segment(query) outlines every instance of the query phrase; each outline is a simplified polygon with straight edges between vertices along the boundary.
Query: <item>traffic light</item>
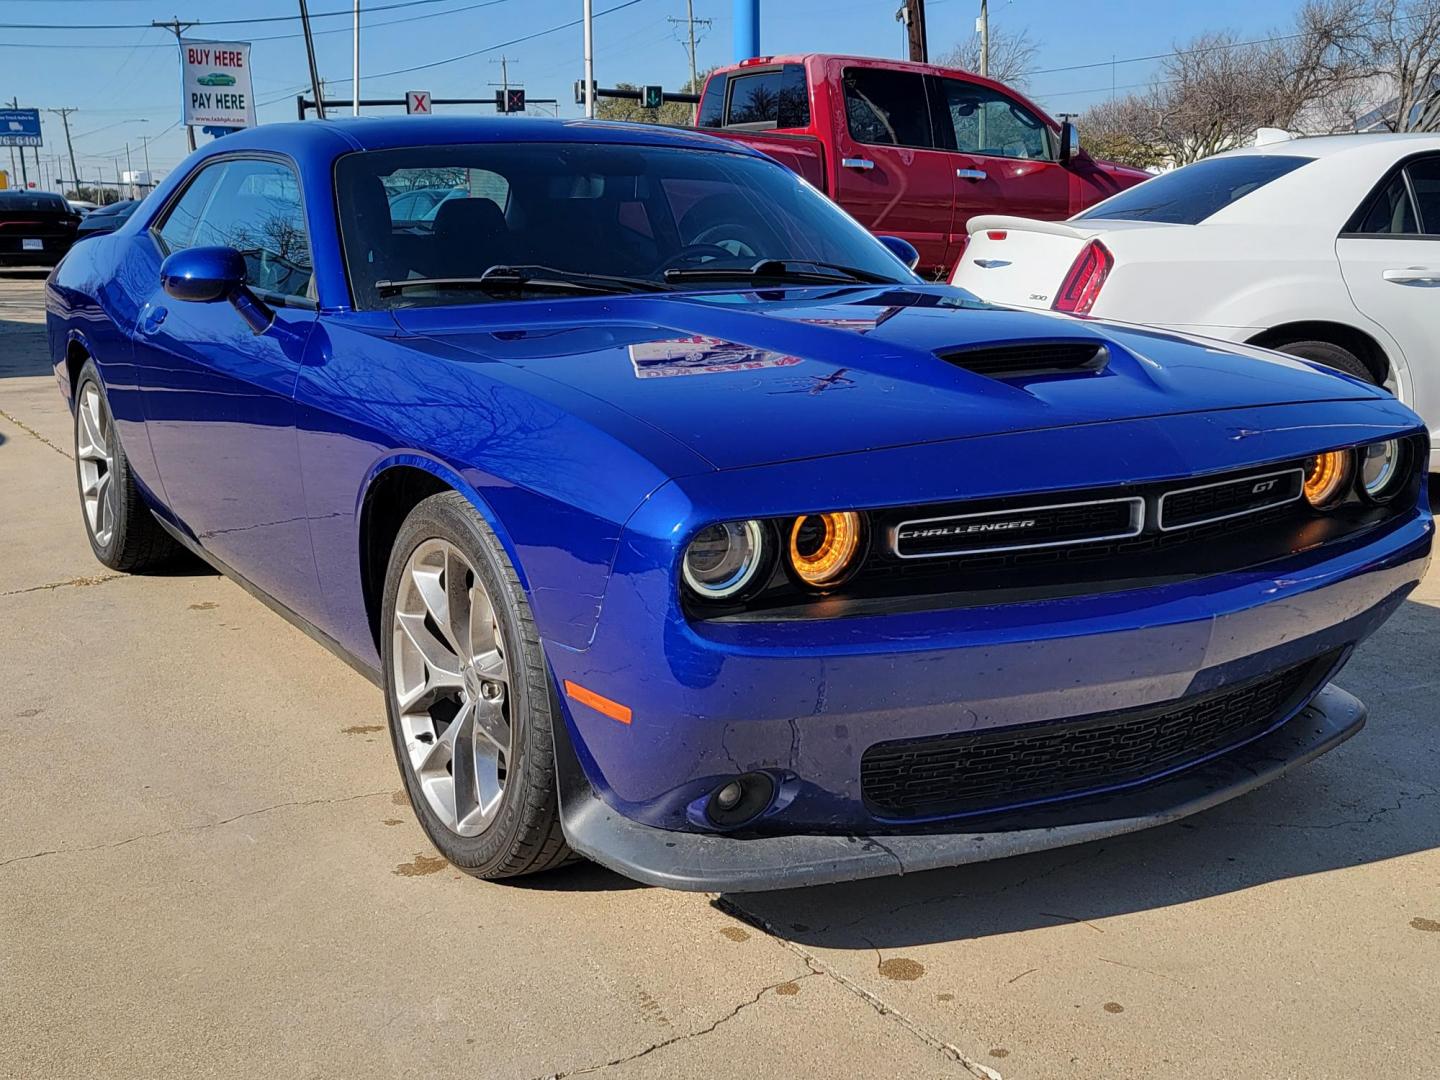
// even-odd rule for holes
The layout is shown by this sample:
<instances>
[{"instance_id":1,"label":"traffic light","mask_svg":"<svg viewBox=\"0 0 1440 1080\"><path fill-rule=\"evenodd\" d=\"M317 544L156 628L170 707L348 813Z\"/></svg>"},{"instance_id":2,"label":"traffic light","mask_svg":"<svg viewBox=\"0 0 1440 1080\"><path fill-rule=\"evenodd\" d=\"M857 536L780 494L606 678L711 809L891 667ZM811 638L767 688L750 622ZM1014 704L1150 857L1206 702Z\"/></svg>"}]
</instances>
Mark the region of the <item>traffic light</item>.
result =
<instances>
[{"instance_id":1,"label":"traffic light","mask_svg":"<svg viewBox=\"0 0 1440 1080\"><path fill-rule=\"evenodd\" d=\"M647 85L642 88L642 107L648 109L659 109L664 102L663 87L658 85Z\"/></svg>"},{"instance_id":2,"label":"traffic light","mask_svg":"<svg viewBox=\"0 0 1440 1080\"><path fill-rule=\"evenodd\" d=\"M512 88L514 89L497 90L496 95L496 105L497 111L503 114L514 113L524 113L526 109L525 92L523 88Z\"/></svg>"}]
</instances>

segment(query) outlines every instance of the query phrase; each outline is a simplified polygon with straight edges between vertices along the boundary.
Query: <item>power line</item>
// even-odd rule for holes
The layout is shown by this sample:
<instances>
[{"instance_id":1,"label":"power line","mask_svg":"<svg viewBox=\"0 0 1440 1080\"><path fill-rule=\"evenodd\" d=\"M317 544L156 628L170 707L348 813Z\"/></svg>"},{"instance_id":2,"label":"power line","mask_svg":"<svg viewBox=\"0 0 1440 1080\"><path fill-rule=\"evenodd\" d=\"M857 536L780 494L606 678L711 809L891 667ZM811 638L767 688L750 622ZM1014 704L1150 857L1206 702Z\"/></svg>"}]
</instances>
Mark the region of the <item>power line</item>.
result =
<instances>
[{"instance_id":1,"label":"power line","mask_svg":"<svg viewBox=\"0 0 1440 1080\"><path fill-rule=\"evenodd\" d=\"M106 30L146 28L148 24L137 23L81 24L70 23L60 24L20 24L0 23L0 28L10 29L83 30ZM234 19L190 21L193 26L211 26L238 25L300 21L300 15L287 15ZM444 2L444 0L397 0L397 2L373 7L367 10L374 12L420 6ZM311 13L310 19L339 16L352 16L353 8Z\"/></svg>"}]
</instances>

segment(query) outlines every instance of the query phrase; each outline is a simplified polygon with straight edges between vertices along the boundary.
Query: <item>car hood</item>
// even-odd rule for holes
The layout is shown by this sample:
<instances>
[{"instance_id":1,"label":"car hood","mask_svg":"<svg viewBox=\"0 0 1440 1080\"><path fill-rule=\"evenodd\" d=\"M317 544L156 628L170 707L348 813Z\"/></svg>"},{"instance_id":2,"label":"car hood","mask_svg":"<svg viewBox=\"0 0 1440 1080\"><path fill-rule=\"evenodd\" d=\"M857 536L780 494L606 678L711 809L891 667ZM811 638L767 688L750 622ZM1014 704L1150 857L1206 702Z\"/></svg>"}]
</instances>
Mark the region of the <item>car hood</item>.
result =
<instances>
[{"instance_id":1,"label":"car hood","mask_svg":"<svg viewBox=\"0 0 1440 1080\"><path fill-rule=\"evenodd\" d=\"M577 300L399 309L394 317L415 346L497 363L496 373L527 371L527 385L563 384L569 408L589 401L600 424L617 409L677 440L717 468L726 469L993 434L1232 408L1377 396L1372 388L1277 355L1130 326L994 307L951 288L916 286L627 296ZM968 369L964 349L1021 347L1036 343L1105 346L1105 362L1099 371L998 378Z\"/></svg>"}]
</instances>

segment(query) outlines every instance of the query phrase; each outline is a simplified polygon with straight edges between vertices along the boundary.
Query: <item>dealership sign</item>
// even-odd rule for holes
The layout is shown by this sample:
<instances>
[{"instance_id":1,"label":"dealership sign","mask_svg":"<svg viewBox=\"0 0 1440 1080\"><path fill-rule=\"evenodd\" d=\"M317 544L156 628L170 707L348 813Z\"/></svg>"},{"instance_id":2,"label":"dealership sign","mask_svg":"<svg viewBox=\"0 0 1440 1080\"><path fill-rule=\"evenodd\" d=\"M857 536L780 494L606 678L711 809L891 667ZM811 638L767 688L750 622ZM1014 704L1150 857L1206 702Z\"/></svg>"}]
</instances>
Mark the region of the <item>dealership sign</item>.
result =
<instances>
[{"instance_id":1,"label":"dealership sign","mask_svg":"<svg viewBox=\"0 0 1440 1080\"><path fill-rule=\"evenodd\" d=\"M39 109L0 109L0 146L40 147L42 143Z\"/></svg>"},{"instance_id":2,"label":"dealership sign","mask_svg":"<svg viewBox=\"0 0 1440 1080\"><path fill-rule=\"evenodd\" d=\"M184 124L191 126L251 127L257 123L250 74L250 44L183 40L181 44L182 79L184 102Z\"/></svg>"}]
</instances>

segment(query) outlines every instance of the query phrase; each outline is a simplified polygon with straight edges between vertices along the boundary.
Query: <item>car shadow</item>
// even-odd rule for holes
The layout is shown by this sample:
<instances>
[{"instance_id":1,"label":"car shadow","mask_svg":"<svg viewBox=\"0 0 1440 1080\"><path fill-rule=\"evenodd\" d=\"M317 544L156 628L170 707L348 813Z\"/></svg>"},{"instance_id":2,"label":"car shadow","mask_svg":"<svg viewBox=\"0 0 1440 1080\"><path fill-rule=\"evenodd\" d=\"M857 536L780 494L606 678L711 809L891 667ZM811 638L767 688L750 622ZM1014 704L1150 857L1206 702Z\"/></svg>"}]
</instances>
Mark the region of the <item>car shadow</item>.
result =
<instances>
[{"instance_id":1,"label":"car shadow","mask_svg":"<svg viewBox=\"0 0 1440 1080\"><path fill-rule=\"evenodd\" d=\"M1332 753L1259 790L1184 821L1119 838L952 869L801 890L721 896L715 904L799 945L836 949L877 949L986 937L1066 923L1096 924L1107 917L1180 905L1285 879L1324 874L1440 847L1440 725L1435 722L1434 642L1440 639L1440 609L1409 600L1377 636L1362 647L1336 681L1369 705L1370 721L1360 733Z\"/></svg>"},{"instance_id":2,"label":"car shadow","mask_svg":"<svg viewBox=\"0 0 1440 1080\"><path fill-rule=\"evenodd\" d=\"M45 341L46 324L14 317L22 313L33 315L38 304L43 311L43 289L27 289L20 290L0 289L0 379L44 375L51 372ZM45 269L35 270L6 268L0 270L0 286L15 282L43 282L50 272Z\"/></svg>"}]
</instances>

